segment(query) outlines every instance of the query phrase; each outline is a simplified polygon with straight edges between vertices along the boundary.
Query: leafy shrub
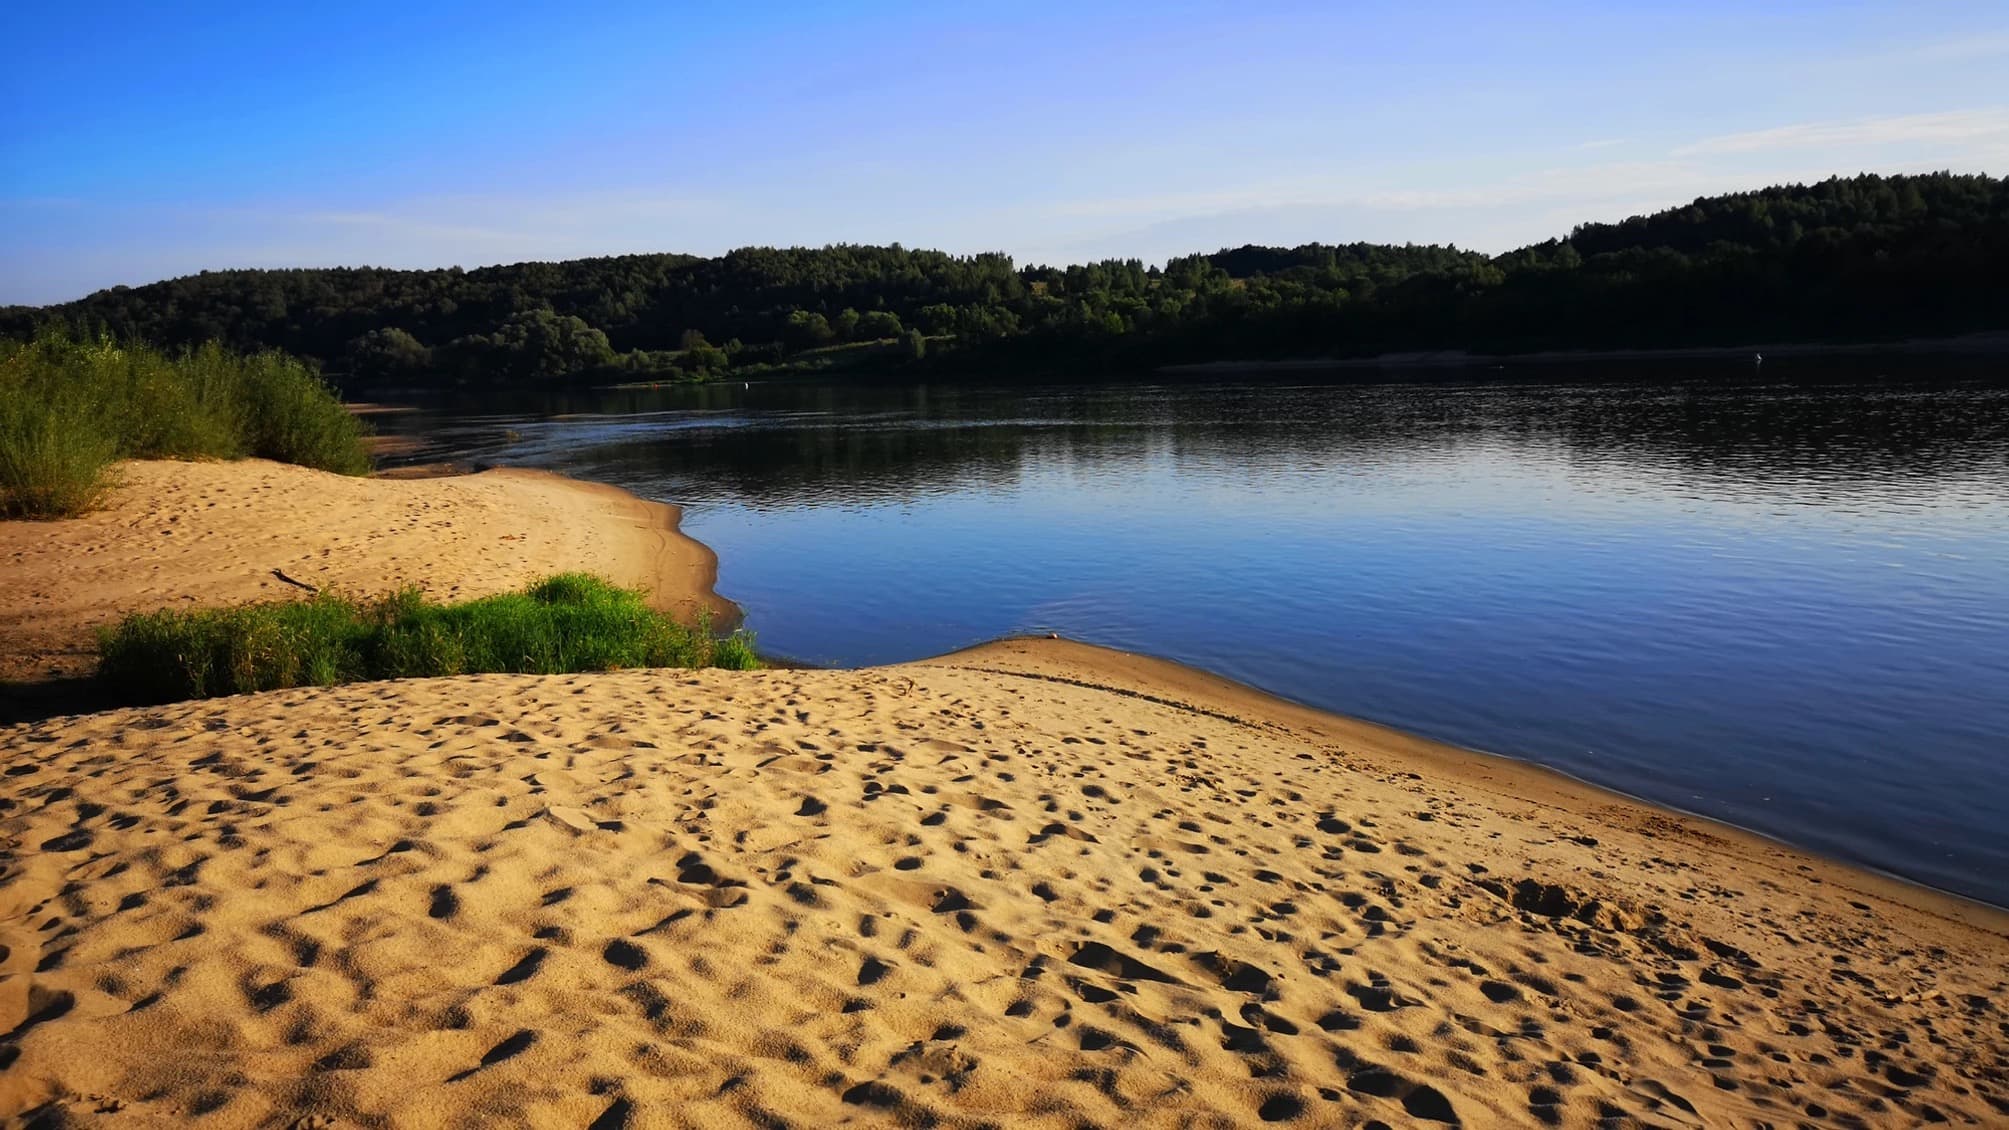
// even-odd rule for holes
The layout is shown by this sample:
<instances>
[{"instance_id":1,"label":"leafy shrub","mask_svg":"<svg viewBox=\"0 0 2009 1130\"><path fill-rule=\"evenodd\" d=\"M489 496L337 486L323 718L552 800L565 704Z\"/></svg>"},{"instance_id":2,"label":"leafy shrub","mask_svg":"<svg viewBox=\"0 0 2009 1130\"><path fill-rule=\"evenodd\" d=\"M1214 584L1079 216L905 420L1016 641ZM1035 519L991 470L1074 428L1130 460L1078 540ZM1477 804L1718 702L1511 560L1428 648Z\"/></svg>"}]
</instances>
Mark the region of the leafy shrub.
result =
<instances>
[{"instance_id":1,"label":"leafy shrub","mask_svg":"<svg viewBox=\"0 0 2009 1130\"><path fill-rule=\"evenodd\" d=\"M59 332L46 332L31 341L0 340L0 513L12 517L63 517L87 511L106 491L106 470L117 458L238 458L255 455L346 474L363 474L371 468L360 424L315 373L300 362L274 352L243 356L212 344L171 356L146 347L75 339Z\"/></svg>"},{"instance_id":2,"label":"leafy shrub","mask_svg":"<svg viewBox=\"0 0 2009 1130\"><path fill-rule=\"evenodd\" d=\"M364 444L362 426L318 376L298 361L276 352L265 352L239 361L239 387L246 412L244 439L251 455L348 475L366 474L372 466Z\"/></svg>"}]
</instances>

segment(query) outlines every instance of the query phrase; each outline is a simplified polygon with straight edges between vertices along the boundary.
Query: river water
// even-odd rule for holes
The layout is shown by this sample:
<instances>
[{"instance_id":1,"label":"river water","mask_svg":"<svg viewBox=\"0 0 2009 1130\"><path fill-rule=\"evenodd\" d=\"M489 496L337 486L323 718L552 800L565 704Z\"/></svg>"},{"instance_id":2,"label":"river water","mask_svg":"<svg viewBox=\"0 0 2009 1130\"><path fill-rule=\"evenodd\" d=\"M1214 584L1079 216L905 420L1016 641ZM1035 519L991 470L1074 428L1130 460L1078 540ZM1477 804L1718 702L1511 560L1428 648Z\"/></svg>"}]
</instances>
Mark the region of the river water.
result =
<instances>
[{"instance_id":1,"label":"river water","mask_svg":"<svg viewBox=\"0 0 2009 1130\"><path fill-rule=\"evenodd\" d=\"M1800 366L1567 372L1508 380L1365 384L1356 377L1246 377L1166 383L890 384L768 383L443 404L386 426L435 438L448 454L559 470L686 506L685 529L720 554L720 592L741 604L763 651L823 665L912 660L1012 632L1050 632L1186 661L1301 701L1472 747L1541 762L1589 780L1984 900L2009 905L2009 372Z\"/></svg>"}]
</instances>

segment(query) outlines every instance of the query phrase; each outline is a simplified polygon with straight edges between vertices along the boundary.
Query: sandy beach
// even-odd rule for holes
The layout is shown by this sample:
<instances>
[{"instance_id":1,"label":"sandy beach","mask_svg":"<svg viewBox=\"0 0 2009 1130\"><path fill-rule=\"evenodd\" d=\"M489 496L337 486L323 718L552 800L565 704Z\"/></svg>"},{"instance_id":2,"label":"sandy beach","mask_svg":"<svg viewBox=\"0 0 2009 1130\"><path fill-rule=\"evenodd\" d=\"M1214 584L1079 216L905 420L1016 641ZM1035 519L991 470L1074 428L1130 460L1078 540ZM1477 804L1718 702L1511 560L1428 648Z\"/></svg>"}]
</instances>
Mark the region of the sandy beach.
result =
<instances>
[{"instance_id":1,"label":"sandy beach","mask_svg":"<svg viewBox=\"0 0 2009 1130\"><path fill-rule=\"evenodd\" d=\"M1057 640L1016 640L883 669L466 677L302 689L0 727L0 1117L105 1126L1242 1126L2000 1125L2009 1112L2009 915L1524 766L1291 704L1177 664ZM117 566L74 549L70 568L15 523L0 524L0 562L42 579L5 590L8 649L46 614L82 623L133 598L274 596L257 572L362 586L403 575L360 540L387 526L379 547L459 546L426 575L436 593L473 595L561 567L689 581L711 563L604 491L594 559L574 555L551 526L527 544L493 542L579 485L518 473L390 484L254 465L135 467L110 512L32 530L64 544L157 550L165 515L225 511L153 586L116 594ZM313 511L283 543L265 541L273 497ZM450 506L455 534L424 531Z\"/></svg>"},{"instance_id":2,"label":"sandy beach","mask_svg":"<svg viewBox=\"0 0 2009 1130\"><path fill-rule=\"evenodd\" d=\"M59 522L0 521L0 566L7 588L0 600L0 681L77 677L94 669L94 630L131 611L303 597L308 591L287 580L369 596L413 584L439 599L468 599L508 591L558 572L581 569L652 593L659 608L689 618L704 610L722 624L738 611L713 591L718 559L707 547L677 532L679 510L605 486L532 470L500 469L447 478L347 478L261 459L231 463L129 461L115 468L119 486L97 513Z\"/></svg>"}]
</instances>

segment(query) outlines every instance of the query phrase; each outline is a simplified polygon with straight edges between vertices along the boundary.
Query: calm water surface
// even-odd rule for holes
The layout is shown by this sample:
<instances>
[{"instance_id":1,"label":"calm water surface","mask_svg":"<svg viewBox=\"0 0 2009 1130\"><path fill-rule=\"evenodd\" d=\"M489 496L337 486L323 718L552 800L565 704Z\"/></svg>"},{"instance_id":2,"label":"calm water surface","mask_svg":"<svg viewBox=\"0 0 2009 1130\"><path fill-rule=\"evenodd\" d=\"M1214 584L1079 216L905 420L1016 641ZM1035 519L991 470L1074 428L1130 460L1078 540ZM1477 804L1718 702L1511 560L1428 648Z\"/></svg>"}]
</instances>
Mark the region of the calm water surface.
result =
<instances>
[{"instance_id":1,"label":"calm water surface","mask_svg":"<svg viewBox=\"0 0 2009 1130\"><path fill-rule=\"evenodd\" d=\"M687 506L685 529L720 553L720 590L743 606L764 650L822 664L908 660L1014 632L1050 632L1184 660L1307 703L1555 767L1609 786L1997 903L2009 901L2009 381L1970 373L1923 378L1801 371L1813 387L1678 374L1602 383L1366 385L1302 380L994 387L779 384L612 394L520 412L450 408L393 424L440 435L458 454L559 469Z\"/></svg>"}]
</instances>

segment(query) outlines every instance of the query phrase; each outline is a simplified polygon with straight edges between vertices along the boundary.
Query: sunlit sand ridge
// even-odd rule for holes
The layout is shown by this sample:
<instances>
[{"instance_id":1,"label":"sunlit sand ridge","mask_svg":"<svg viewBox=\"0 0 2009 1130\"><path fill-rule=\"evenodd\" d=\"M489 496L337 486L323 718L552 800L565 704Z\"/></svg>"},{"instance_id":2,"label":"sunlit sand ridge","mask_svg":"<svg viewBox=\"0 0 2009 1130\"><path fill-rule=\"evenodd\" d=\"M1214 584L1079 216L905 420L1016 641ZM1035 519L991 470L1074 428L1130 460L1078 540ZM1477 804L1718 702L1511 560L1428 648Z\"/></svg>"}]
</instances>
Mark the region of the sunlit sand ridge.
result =
<instances>
[{"instance_id":1,"label":"sunlit sand ridge","mask_svg":"<svg viewBox=\"0 0 2009 1130\"><path fill-rule=\"evenodd\" d=\"M56 1107L114 1125L172 1124L200 1114L220 1124L667 1124L1224 1125L1283 1118L1310 1124L1548 1124L1995 1120L2004 1114L2003 918L1514 766L1477 759L1301 711L1170 666L1043 640L994 646L927 664L859 671L657 672L422 681L273 694L61 720L5 731L5 952L5 1108Z\"/></svg>"}]
</instances>

